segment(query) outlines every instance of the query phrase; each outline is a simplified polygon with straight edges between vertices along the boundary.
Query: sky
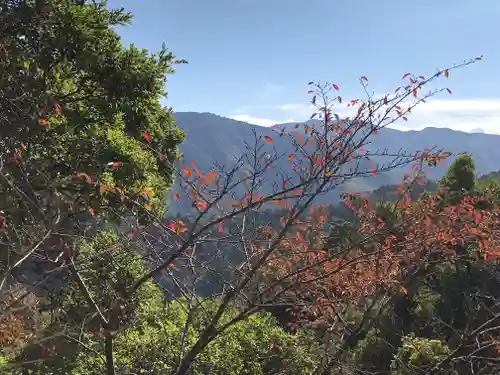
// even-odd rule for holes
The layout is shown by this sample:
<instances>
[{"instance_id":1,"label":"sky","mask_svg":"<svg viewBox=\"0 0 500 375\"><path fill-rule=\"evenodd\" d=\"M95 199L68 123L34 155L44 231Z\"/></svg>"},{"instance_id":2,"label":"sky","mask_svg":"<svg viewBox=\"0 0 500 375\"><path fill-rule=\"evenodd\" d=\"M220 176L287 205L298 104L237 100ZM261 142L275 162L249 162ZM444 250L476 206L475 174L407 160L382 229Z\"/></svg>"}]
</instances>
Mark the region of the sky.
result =
<instances>
[{"instance_id":1,"label":"sky","mask_svg":"<svg viewBox=\"0 0 500 375\"><path fill-rule=\"evenodd\" d=\"M124 41L153 52L159 50L163 41L178 58L187 59L190 64L177 66L175 74L168 77L165 104L177 111L209 112L263 126L307 120L311 113L307 91L309 81L327 81L339 84L344 101L365 95L358 78L363 75L369 78L370 89L377 93L392 92L401 82L401 76L407 72L427 76L467 59L483 55L479 63L450 72L449 79L443 78L433 87L449 87L454 94L441 94L414 110L406 123L397 123L396 128L404 130L423 128L427 126L446 127L458 130L500 134L500 50L497 38L500 34L500 0L359 0L353 1L325 0L108 0L109 8L123 7L134 15L132 25L117 29ZM347 108L339 106L339 114L343 115Z\"/></svg>"}]
</instances>

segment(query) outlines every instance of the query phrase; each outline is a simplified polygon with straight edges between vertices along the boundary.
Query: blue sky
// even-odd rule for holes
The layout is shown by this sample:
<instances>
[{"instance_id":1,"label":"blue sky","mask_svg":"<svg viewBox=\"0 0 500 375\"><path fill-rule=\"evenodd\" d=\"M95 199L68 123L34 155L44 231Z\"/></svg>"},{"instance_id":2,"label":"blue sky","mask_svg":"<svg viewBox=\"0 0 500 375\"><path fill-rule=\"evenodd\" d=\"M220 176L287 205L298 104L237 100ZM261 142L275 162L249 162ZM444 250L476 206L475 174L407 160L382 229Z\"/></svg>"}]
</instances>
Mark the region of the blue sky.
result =
<instances>
[{"instance_id":1,"label":"blue sky","mask_svg":"<svg viewBox=\"0 0 500 375\"><path fill-rule=\"evenodd\" d=\"M210 112L262 125L270 125L276 122L305 120L310 112L308 105L307 82L314 80L330 81L339 84L343 98L348 99L363 95L357 79L361 74L369 77L370 87L377 92L391 91L399 84L402 74L410 72L427 76L437 70L481 54L485 57L480 63L453 72L445 83L453 92L452 96L441 95L414 112L409 122L398 126L417 129L427 126L443 126L468 131L477 129L500 134L500 96L498 88L500 81L500 50L497 38L500 34L500 0L426 0L412 1L390 0L359 0L355 1L319 0L109 0L109 7L123 7L135 15L132 25L119 30L125 42L156 51L163 41L177 57L187 59L190 64L177 67L177 72L167 80L169 96L165 103L179 111Z\"/></svg>"}]
</instances>

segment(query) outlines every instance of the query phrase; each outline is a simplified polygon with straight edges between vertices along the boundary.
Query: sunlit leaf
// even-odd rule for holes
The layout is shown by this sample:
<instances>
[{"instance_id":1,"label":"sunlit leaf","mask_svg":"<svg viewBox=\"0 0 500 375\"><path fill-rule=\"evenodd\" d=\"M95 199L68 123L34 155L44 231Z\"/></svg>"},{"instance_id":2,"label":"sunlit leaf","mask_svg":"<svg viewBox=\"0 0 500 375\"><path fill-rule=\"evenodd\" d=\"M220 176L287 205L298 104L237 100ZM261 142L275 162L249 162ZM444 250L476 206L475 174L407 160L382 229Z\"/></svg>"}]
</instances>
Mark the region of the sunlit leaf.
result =
<instances>
[{"instance_id":1,"label":"sunlit leaf","mask_svg":"<svg viewBox=\"0 0 500 375\"><path fill-rule=\"evenodd\" d=\"M129 238L130 239L135 237L137 233L138 232L134 230L130 230L124 233L125 237Z\"/></svg>"},{"instance_id":2,"label":"sunlit leaf","mask_svg":"<svg viewBox=\"0 0 500 375\"><path fill-rule=\"evenodd\" d=\"M121 167L121 163L119 162L112 162L108 163L108 166L114 169L117 169Z\"/></svg>"},{"instance_id":3,"label":"sunlit leaf","mask_svg":"<svg viewBox=\"0 0 500 375\"><path fill-rule=\"evenodd\" d=\"M183 170L186 176L190 177L191 175L192 177L192 172L188 167L184 167Z\"/></svg>"},{"instance_id":4,"label":"sunlit leaf","mask_svg":"<svg viewBox=\"0 0 500 375\"><path fill-rule=\"evenodd\" d=\"M180 234L185 232L188 230L186 225L184 224L182 220L175 220L169 224L169 228L174 232L178 234Z\"/></svg>"},{"instance_id":5,"label":"sunlit leaf","mask_svg":"<svg viewBox=\"0 0 500 375\"><path fill-rule=\"evenodd\" d=\"M147 143L150 143L151 141L151 137L147 131L144 131L143 134L143 136Z\"/></svg>"},{"instance_id":6,"label":"sunlit leaf","mask_svg":"<svg viewBox=\"0 0 500 375\"><path fill-rule=\"evenodd\" d=\"M265 141L271 144L273 143L273 142L272 138L268 136L264 136Z\"/></svg>"},{"instance_id":7,"label":"sunlit leaf","mask_svg":"<svg viewBox=\"0 0 500 375\"><path fill-rule=\"evenodd\" d=\"M153 195L154 194L153 189L149 188L145 188L144 190L143 188L142 195L148 198L151 198Z\"/></svg>"},{"instance_id":8,"label":"sunlit leaf","mask_svg":"<svg viewBox=\"0 0 500 375\"><path fill-rule=\"evenodd\" d=\"M86 173L82 172L77 175L78 177L84 179L89 185L92 184L92 180L90 176Z\"/></svg>"}]
</instances>

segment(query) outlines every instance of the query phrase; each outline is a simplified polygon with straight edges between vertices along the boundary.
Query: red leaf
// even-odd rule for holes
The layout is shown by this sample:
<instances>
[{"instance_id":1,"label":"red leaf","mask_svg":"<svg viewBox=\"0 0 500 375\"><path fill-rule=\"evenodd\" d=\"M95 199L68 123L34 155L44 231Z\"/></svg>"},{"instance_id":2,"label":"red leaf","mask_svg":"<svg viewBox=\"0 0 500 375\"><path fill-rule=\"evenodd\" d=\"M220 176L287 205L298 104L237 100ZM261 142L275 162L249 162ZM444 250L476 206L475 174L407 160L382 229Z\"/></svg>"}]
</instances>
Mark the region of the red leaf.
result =
<instances>
[{"instance_id":1,"label":"red leaf","mask_svg":"<svg viewBox=\"0 0 500 375\"><path fill-rule=\"evenodd\" d=\"M143 134L143 136L146 141L146 142L150 143L151 141L151 137L147 131L144 131Z\"/></svg>"},{"instance_id":2,"label":"red leaf","mask_svg":"<svg viewBox=\"0 0 500 375\"><path fill-rule=\"evenodd\" d=\"M125 235L126 237L130 239L136 236L137 232L134 230L130 230L126 232Z\"/></svg>"},{"instance_id":3,"label":"red leaf","mask_svg":"<svg viewBox=\"0 0 500 375\"><path fill-rule=\"evenodd\" d=\"M221 233L222 233L224 229L223 230L223 225L224 225L223 221L222 221L218 223L218 232Z\"/></svg>"},{"instance_id":4,"label":"red leaf","mask_svg":"<svg viewBox=\"0 0 500 375\"><path fill-rule=\"evenodd\" d=\"M296 129L301 125L299 123L295 125L294 128Z\"/></svg>"},{"instance_id":5,"label":"red leaf","mask_svg":"<svg viewBox=\"0 0 500 375\"><path fill-rule=\"evenodd\" d=\"M482 60L482 56L479 56L474 59L476 60Z\"/></svg>"},{"instance_id":6,"label":"red leaf","mask_svg":"<svg viewBox=\"0 0 500 375\"><path fill-rule=\"evenodd\" d=\"M361 79L365 81L369 81L368 80L366 76L361 76Z\"/></svg>"},{"instance_id":7,"label":"red leaf","mask_svg":"<svg viewBox=\"0 0 500 375\"><path fill-rule=\"evenodd\" d=\"M175 201L179 201L181 196L179 193L177 193L174 195L174 199Z\"/></svg>"},{"instance_id":8,"label":"red leaf","mask_svg":"<svg viewBox=\"0 0 500 375\"><path fill-rule=\"evenodd\" d=\"M448 88L446 89L449 94L452 94L452 91Z\"/></svg>"},{"instance_id":9,"label":"red leaf","mask_svg":"<svg viewBox=\"0 0 500 375\"><path fill-rule=\"evenodd\" d=\"M340 104L341 102L342 104L342 100L341 96L337 96L339 97L337 98Z\"/></svg>"},{"instance_id":10,"label":"red leaf","mask_svg":"<svg viewBox=\"0 0 500 375\"><path fill-rule=\"evenodd\" d=\"M174 232L178 234L179 234L183 233L187 231L187 227L185 225L181 220L175 220L175 221L169 224L169 228Z\"/></svg>"},{"instance_id":11,"label":"red leaf","mask_svg":"<svg viewBox=\"0 0 500 375\"><path fill-rule=\"evenodd\" d=\"M336 84L332 84L332 87L336 90L338 91L339 90L339 86Z\"/></svg>"},{"instance_id":12,"label":"red leaf","mask_svg":"<svg viewBox=\"0 0 500 375\"><path fill-rule=\"evenodd\" d=\"M191 170L187 167L184 167L183 172L184 170L184 172L188 177L192 175L192 174Z\"/></svg>"},{"instance_id":13,"label":"red leaf","mask_svg":"<svg viewBox=\"0 0 500 375\"><path fill-rule=\"evenodd\" d=\"M86 180L86 181L89 185L92 184L92 180L90 176L86 173L82 173L84 172L80 173L79 172L78 177L79 177Z\"/></svg>"},{"instance_id":14,"label":"red leaf","mask_svg":"<svg viewBox=\"0 0 500 375\"><path fill-rule=\"evenodd\" d=\"M388 100L387 97L388 96L384 97L384 105L387 105L388 104Z\"/></svg>"},{"instance_id":15,"label":"red leaf","mask_svg":"<svg viewBox=\"0 0 500 375\"><path fill-rule=\"evenodd\" d=\"M424 76L420 76L419 77L421 80L425 80L425 77Z\"/></svg>"},{"instance_id":16,"label":"red leaf","mask_svg":"<svg viewBox=\"0 0 500 375\"><path fill-rule=\"evenodd\" d=\"M95 210L94 212L93 208L89 207L88 210L91 216L95 216Z\"/></svg>"},{"instance_id":17,"label":"red leaf","mask_svg":"<svg viewBox=\"0 0 500 375\"><path fill-rule=\"evenodd\" d=\"M45 128L47 124L47 121L44 119L40 119L39 122L41 126Z\"/></svg>"},{"instance_id":18,"label":"red leaf","mask_svg":"<svg viewBox=\"0 0 500 375\"><path fill-rule=\"evenodd\" d=\"M407 117L403 116L402 118L404 121L408 121Z\"/></svg>"},{"instance_id":19,"label":"red leaf","mask_svg":"<svg viewBox=\"0 0 500 375\"><path fill-rule=\"evenodd\" d=\"M411 73L405 73L402 78L403 79L409 76L410 76Z\"/></svg>"},{"instance_id":20,"label":"red leaf","mask_svg":"<svg viewBox=\"0 0 500 375\"><path fill-rule=\"evenodd\" d=\"M375 165L372 169L372 175L375 176L376 174L377 169Z\"/></svg>"},{"instance_id":21,"label":"red leaf","mask_svg":"<svg viewBox=\"0 0 500 375\"><path fill-rule=\"evenodd\" d=\"M115 169L119 168L121 165L121 163L119 162L110 162L108 165Z\"/></svg>"},{"instance_id":22,"label":"red leaf","mask_svg":"<svg viewBox=\"0 0 500 375\"><path fill-rule=\"evenodd\" d=\"M290 161L293 160L294 156L294 154L290 154L288 157L289 162Z\"/></svg>"},{"instance_id":23,"label":"red leaf","mask_svg":"<svg viewBox=\"0 0 500 375\"><path fill-rule=\"evenodd\" d=\"M476 212L475 215L475 223L478 224L480 223L481 219L481 214L480 212Z\"/></svg>"},{"instance_id":24,"label":"red leaf","mask_svg":"<svg viewBox=\"0 0 500 375\"><path fill-rule=\"evenodd\" d=\"M448 70L445 70L444 72L444 76L448 78L449 77L449 73Z\"/></svg>"},{"instance_id":25,"label":"red leaf","mask_svg":"<svg viewBox=\"0 0 500 375\"><path fill-rule=\"evenodd\" d=\"M273 143L273 142L272 138L268 136L264 136L264 138L266 141L267 142L271 144Z\"/></svg>"},{"instance_id":26,"label":"red leaf","mask_svg":"<svg viewBox=\"0 0 500 375\"><path fill-rule=\"evenodd\" d=\"M417 90L415 87L413 90L413 96L416 97L417 97Z\"/></svg>"}]
</instances>

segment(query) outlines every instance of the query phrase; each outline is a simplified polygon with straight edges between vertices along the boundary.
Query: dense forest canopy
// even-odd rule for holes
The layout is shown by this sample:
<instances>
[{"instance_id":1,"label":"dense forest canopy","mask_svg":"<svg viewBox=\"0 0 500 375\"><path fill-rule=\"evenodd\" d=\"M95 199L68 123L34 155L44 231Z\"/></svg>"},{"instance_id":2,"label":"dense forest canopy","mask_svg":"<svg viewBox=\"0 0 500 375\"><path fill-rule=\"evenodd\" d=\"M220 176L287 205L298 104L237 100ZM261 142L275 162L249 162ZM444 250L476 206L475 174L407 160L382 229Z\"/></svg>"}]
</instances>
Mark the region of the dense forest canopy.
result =
<instances>
[{"instance_id":1,"label":"dense forest canopy","mask_svg":"<svg viewBox=\"0 0 500 375\"><path fill-rule=\"evenodd\" d=\"M157 54L123 44L114 28L133 19L124 9L110 9L104 1L36 0L0 0L0 373L8 375L103 374L216 375L495 374L500 370L500 288L499 247L500 181L497 173L478 178L471 155L434 150L386 153L387 165L373 164L374 153L364 147L378 131L411 114L411 110L431 96L452 91L445 88L428 88L453 71L479 62L479 56L426 77L407 73L393 94L352 100L342 99L337 83L308 83L312 106L320 127L297 123L300 133L277 127L271 136L256 136L246 143L246 153L232 165L216 165L204 171L195 160L183 160L177 146L184 140L169 109L161 105L167 79L179 61L164 45ZM372 193L344 192L341 206L314 205L314 199L360 177L369 178L402 166L411 167L398 186L385 186ZM425 173L451 156L455 159L440 181L428 181ZM343 100L358 110L352 118L340 118L331 108ZM190 200L192 209L174 217L166 210L182 198ZM281 137L289 137L295 152L281 154L276 145ZM272 188L261 194L266 173L278 165ZM184 191L170 192L175 179ZM359 77L367 94L367 77Z\"/></svg>"}]
</instances>

